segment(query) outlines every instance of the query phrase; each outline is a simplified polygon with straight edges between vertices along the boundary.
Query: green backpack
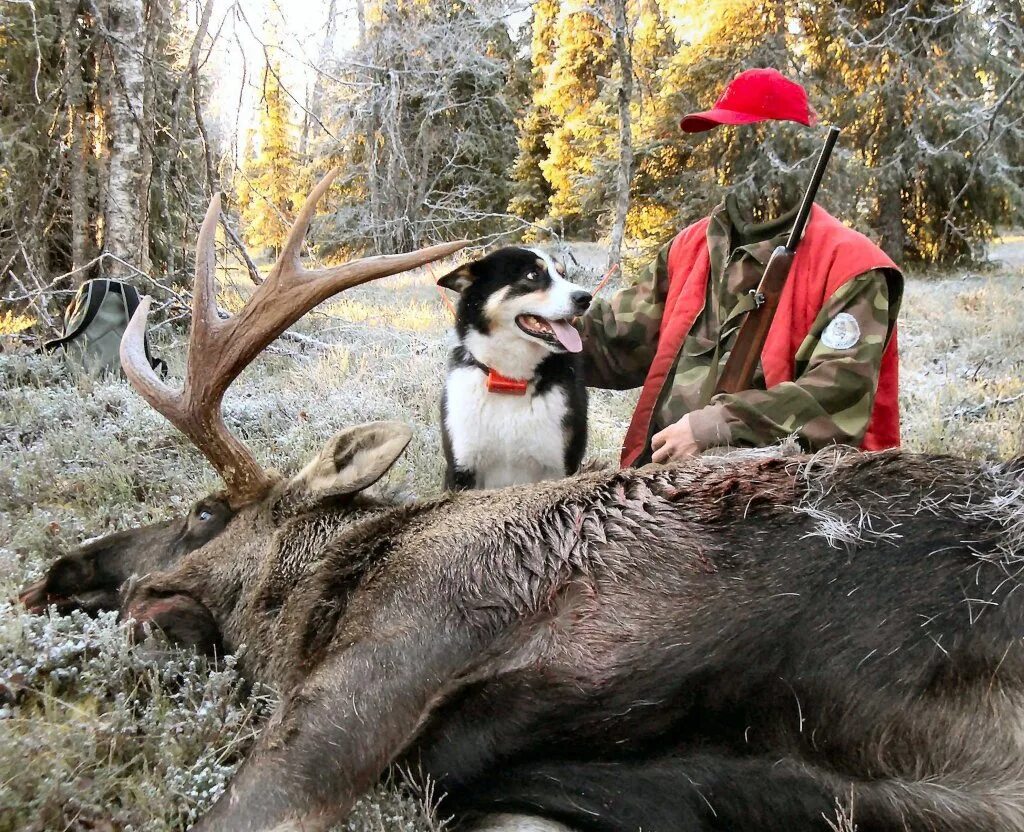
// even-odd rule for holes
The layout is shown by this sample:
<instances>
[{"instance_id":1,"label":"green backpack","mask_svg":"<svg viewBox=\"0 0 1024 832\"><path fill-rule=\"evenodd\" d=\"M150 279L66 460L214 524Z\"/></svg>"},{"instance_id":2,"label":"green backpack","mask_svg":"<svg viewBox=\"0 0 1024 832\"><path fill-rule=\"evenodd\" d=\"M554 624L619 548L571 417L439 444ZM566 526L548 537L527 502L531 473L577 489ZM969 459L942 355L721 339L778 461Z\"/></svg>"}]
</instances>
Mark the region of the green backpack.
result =
<instances>
[{"instance_id":1,"label":"green backpack","mask_svg":"<svg viewBox=\"0 0 1024 832\"><path fill-rule=\"evenodd\" d=\"M121 339L130 320L140 302L140 296L135 287L120 281L109 279L93 279L83 283L65 312L61 337L44 343L42 350L48 352L62 348L77 359L91 373L120 372L119 348ZM167 363L151 355L147 335L145 339L146 354L151 366L163 376L167 374Z\"/></svg>"}]
</instances>

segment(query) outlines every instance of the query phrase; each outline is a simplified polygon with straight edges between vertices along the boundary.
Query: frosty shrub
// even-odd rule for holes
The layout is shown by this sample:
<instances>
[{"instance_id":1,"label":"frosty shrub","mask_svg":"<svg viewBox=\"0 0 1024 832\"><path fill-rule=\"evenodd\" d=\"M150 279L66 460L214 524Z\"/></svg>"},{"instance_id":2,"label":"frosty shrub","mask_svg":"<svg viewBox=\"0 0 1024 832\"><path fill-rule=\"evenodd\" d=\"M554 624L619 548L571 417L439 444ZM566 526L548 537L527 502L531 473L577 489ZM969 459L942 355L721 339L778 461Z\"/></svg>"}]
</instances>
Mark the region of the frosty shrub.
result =
<instances>
[{"instance_id":1,"label":"frosty shrub","mask_svg":"<svg viewBox=\"0 0 1024 832\"><path fill-rule=\"evenodd\" d=\"M0 822L1 830L94 829L109 823L116 829L159 830L184 827L218 797L252 743L259 721L270 707L270 697L249 690L238 675L234 657L227 657L214 669L202 658L178 651L133 648L114 612L93 618L84 614L31 616L2 603L0 609Z\"/></svg>"}]
</instances>

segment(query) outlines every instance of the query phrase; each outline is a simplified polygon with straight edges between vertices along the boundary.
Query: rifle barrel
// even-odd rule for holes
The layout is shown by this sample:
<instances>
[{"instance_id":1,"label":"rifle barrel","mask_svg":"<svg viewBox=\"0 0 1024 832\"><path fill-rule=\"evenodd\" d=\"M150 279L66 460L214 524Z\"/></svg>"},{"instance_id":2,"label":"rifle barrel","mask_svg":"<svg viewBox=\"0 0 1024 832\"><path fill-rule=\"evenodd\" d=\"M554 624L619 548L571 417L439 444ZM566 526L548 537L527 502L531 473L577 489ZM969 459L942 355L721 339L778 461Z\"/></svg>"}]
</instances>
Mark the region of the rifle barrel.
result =
<instances>
[{"instance_id":1,"label":"rifle barrel","mask_svg":"<svg viewBox=\"0 0 1024 832\"><path fill-rule=\"evenodd\" d=\"M787 251L794 253L802 235L833 149L840 133L840 129L834 126L830 128L823 147L816 162L811 179L806 190L799 210L786 245Z\"/></svg>"}]
</instances>

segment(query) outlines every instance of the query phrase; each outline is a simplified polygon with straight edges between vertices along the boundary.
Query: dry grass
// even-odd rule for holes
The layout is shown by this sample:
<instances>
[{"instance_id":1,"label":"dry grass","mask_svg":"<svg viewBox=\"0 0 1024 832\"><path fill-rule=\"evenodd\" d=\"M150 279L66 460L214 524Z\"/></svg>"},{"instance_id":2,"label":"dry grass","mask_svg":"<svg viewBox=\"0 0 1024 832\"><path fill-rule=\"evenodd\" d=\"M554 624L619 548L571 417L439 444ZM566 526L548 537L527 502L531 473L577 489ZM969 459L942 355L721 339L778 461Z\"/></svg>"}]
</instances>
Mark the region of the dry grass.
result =
<instances>
[{"instance_id":1,"label":"dry grass","mask_svg":"<svg viewBox=\"0 0 1024 832\"><path fill-rule=\"evenodd\" d=\"M920 278L909 281L901 327L901 403L904 415L904 437L907 448L975 457L1006 459L1024 452L1024 267L1016 267L935 280Z\"/></svg>"},{"instance_id":2,"label":"dry grass","mask_svg":"<svg viewBox=\"0 0 1024 832\"><path fill-rule=\"evenodd\" d=\"M161 667L130 648L113 620L30 618L7 606L0 613L0 832L28 829L179 829L217 793L243 753L266 704L241 692L230 668L218 675L187 657ZM169 516L217 485L200 456L122 381L78 376L57 357L0 355L0 597L7 597L60 552L93 535ZM352 291L301 322L295 331L330 346L310 349L294 341L282 340L236 382L224 405L228 422L269 466L293 471L338 428L383 417L402 419L415 427L415 439L390 481L426 497L438 491L443 467L437 421L439 388L447 346L448 317L426 273L398 276ZM1002 459L1024 451L1024 273L1016 266L983 273L934 279L919 275L909 284L901 334L906 445L914 449ZM385 789L365 801L348 826L358 830L427 830L433 825L419 805ZM592 397L590 455L613 461L636 395L596 391ZM156 346L178 377L183 366L182 339L160 330ZM592 269L584 282L595 284L599 269Z\"/></svg>"}]
</instances>

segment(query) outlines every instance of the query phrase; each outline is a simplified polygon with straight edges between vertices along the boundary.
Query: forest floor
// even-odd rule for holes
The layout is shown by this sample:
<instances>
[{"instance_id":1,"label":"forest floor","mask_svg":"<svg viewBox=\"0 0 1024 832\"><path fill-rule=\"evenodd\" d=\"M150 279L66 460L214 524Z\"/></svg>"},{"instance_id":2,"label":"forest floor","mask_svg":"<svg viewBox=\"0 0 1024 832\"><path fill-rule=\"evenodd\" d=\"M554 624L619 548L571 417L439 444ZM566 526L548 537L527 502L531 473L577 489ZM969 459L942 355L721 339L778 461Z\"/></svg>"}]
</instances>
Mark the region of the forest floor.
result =
<instances>
[{"instance_id":1,"label":"forest floor","mask_svg":"<svg viewBox=\"0 0 1024 832\"><path fill-rule=\"evenodd\" d=\"M114 618L34 617L0 600L0 830L158 830L182 828L220 793L268 711L270 697L244 694L232 664L215 671L187 656L160 664L130 646ZM217 480L198 454L122 380L85 378L58 357L0 354L0 599L37 577L51 559L87 538L182 513L192 501L217 487ZM400 419L415 427L415 439L389 479L422 497L438 493L443 465L438 428L438 393L448 343L450 319L427 273L412 273L353 290L311 314L293 330L306 339L281 340L239 378L225 400L226 421L269 467L293 472L341 427L375 419ZM1024 450L1024 236L1008 236L992 250L992 266L945 276L914 274L908 282L900 333L905 444L908 449L1003 460ZM361 804L346 828L357 830L428 830L437 825L419 803L384 787ZM614 461L636 394L595 391L592 398L590 456ZM180 334L157 329L154 344L180 378L184 345ZM601 272L599 247L580 246L581 283L594 286ZM240 302L227 291L220 301L229 308Z\"/></svg>"}]
</instances>

